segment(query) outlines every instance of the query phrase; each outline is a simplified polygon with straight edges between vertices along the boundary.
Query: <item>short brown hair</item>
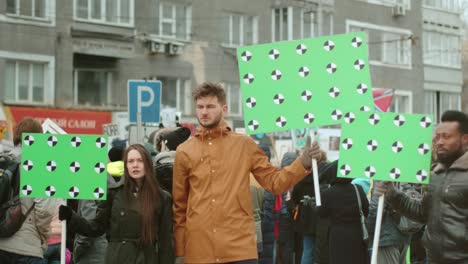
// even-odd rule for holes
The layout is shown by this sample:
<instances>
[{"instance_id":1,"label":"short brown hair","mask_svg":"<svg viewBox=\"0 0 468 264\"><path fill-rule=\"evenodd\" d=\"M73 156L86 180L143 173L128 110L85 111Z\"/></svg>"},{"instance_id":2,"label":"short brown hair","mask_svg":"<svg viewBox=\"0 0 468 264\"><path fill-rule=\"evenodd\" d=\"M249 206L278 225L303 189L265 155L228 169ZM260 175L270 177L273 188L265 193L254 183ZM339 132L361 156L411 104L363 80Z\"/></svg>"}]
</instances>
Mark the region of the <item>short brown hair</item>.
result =
<instances>
[{"instance_id":1,"label":"short brown hair","mask_svg":"<svg viewBox=\"0 0 468 264\"><path fill-rule=\"evenodd\" d=\"M19 122L16 127L14 131L13 140L14 145L16 146L20 144L22 140L22 134L25 133L43 133L42 127L40 123L37 121L31 118L25 118Z\"/></svg>"},{"instance_id":2,"label":"short brown hair","mask_svg":"<svg viewBox=\"0 0 468 264\"><path fill-rule=\"evenodd\" d=\"M207 82L205 82L201 84L194 90L193 95L193 97L194 101L195 101L202 97L212 96L216 96L218 100L222 105L226 105L226 96L224 88L219 84L215 83Z\"/></svg>"}]
</instances>

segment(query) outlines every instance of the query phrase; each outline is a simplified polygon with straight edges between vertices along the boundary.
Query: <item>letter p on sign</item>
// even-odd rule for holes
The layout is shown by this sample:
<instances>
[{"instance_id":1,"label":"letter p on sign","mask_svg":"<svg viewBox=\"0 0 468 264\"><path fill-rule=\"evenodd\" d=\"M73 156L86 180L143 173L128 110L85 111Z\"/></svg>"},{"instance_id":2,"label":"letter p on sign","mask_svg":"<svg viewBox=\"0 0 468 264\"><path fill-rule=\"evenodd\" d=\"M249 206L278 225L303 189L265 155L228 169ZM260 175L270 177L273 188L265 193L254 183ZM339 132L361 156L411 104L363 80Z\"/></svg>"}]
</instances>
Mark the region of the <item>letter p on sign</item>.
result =
<instances>
[{"instance_id":1,"label":"letter p on sign","mask_svg":"<svg viewBox=\"0 0 468 264\"><path fill-rule=\"evenodd\" d=\"M161 89L162 87L161 82L157 81L129 80L128 83L128 104L129 118L131 123L137 123L137 113L141 111L142 122L149 122L156 123L160 122L160 111Z\"/></svg>"}]
</instances>

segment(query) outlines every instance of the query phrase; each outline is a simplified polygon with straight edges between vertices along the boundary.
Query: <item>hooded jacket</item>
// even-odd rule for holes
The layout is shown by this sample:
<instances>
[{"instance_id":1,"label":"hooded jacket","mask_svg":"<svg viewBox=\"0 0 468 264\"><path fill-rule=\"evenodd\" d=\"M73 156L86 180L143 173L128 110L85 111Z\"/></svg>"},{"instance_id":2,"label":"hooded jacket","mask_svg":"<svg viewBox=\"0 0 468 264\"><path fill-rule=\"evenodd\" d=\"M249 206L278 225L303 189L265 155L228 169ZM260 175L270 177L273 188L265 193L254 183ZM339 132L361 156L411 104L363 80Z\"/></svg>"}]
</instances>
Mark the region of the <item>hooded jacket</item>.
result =
<instances>
[{"instance_id":1,"label":"hooded jacket","mask_svg":"<svg viewBox=\"0 0 468 264\"><path fill-rule=\"evenodd\" d=\"M251 197L249 186L249 176L251 172L258 182L267 190L276 194L286 191L308 173L299 160L295 160L291 165L281 170L271 165L263 152L250 137L232 132L225 122L212 129L207 129L201 126L197 128L196 135L177 147L174 169L173 195L174 199L174 232L177 256L185 256L185 263L223 263L257 258L257 247L255 239L255 230Z\"/></svg>"}]
</instances>

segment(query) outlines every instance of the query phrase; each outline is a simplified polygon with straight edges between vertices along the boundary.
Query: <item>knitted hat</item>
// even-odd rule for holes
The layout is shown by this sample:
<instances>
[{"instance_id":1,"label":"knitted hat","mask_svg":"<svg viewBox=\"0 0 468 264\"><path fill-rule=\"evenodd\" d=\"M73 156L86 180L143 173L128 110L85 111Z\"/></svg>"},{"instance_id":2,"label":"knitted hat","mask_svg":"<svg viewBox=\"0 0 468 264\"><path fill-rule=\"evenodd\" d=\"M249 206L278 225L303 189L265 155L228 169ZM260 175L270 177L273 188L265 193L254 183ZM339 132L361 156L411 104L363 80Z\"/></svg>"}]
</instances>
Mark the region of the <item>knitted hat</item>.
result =
<instances>
[{"instance_id":1,"label":"knitted hat","mask_svg":"<svg viewBox=\"0 0 468 264\"><path fill-rule=\"evenodd\" d=\"M162 135L162 140L165 144L168 149L171 150L176 150L176 148L190 137L191 133L190 129L185 127L179 127L179 128L164 135Z\"/></svg>"},{"instance_id":2,"label":"knitted hat","mask_svg":"<svg viewBox=\"0 0 468 264\"><path fill-rule=\"evenodd\" d=\"M108 152L108 157L111 162L118 161L119 161L123 160L123 155L124 147L122 146L113 146Z\"/></svg>"}]
</instances>

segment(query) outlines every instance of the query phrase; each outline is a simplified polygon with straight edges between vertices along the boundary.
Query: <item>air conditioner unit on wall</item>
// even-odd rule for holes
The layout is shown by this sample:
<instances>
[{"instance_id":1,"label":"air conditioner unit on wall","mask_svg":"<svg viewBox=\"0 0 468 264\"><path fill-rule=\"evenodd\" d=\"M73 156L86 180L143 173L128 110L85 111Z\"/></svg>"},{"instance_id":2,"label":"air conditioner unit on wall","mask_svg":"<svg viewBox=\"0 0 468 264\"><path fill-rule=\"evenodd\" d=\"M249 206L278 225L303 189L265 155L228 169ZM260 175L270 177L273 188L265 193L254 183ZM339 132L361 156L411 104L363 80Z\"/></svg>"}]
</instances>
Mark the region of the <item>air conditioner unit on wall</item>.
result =
<instances>
[{"instance_id":1,"label":"air conditioner unit on wall","mask_svg":"<svg viewBox=\"0 0 468 264\"><path fill-rule=\"evenodd\" d=\"M167 51L169 55L179 55L183 53L184 45L185 44L180 43L176 43L172 42L168 44L168 51Z\"/></svg>"},{"instance_id":2,"label":"air conditioner unit on wall","mask_svg":"<svg viewBox=\"0 0 468 264\"><path fill-rule=\"evenodd\" d=\"M151 41L149 45L149 49L150 53L164 53L166 49L166 43L162 42L155 41Z\"/></svg>"},{"instance_id":3,"label":"air conditioner unit on wall","mask_svg":"<svg viewBox=\"0 0 468 264\"><path fill-rule=\"evenodd\" d=\"M392 12L393 16L404 16L406 13L406 9L404 5L400 3L393 5L393 9Z\"/></svg>"}]
</instances>

